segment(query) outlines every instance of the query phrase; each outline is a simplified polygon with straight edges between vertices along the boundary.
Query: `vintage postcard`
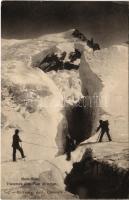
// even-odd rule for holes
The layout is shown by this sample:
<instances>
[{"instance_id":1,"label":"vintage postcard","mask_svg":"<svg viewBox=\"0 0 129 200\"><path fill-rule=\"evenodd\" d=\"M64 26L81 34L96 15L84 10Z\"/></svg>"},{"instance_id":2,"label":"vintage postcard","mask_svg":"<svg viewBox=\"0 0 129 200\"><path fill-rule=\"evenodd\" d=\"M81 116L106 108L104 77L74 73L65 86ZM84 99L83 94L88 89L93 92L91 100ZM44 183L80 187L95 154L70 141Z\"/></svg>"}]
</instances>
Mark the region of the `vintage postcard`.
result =
<instances>
[{"instance_id":1,"label":"vintage postcard","mask_svg":"<svg viewBox=\"0 0 129 200\"><path fill-rule=\"evenodd\" d=\"M124 1L14 1L5 1L1 2L1 51L1 156L1 199L118 199L129 199L129 150L128 119L128 47L129 43L128 34L129 29L128 24L128 2Z\"/></svg>"}]
</instances>

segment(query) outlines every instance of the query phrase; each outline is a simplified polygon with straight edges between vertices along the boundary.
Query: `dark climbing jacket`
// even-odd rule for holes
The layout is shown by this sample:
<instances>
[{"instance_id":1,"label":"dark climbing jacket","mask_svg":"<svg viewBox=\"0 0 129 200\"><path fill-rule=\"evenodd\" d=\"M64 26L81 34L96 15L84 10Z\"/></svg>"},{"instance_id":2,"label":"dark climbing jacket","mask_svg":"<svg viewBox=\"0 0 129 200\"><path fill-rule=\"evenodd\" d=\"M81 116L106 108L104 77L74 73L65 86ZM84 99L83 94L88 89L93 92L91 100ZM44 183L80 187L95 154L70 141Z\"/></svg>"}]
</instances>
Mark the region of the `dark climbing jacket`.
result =
<instances>
[{"instance_id":1,"label":"dark climbing jacket","mask_svg":"<svg viewBox=\"0 0 129 200\"><path fill-rule=\"evenodd\" d=\"M14 133L13 138L12 147L18 148L20 146L19 143L19 142L23 142L22 141L19 137L19 135L15 134Z\"/></svg>"},{"instance_id":2,"label":"dark climbing jacket","mask_svg":"<svg viewBox=\"0 0 129 200\"><path fill-rule=\"evenodd\" d=\"M104 131L109 131L109 126L108 128L109 124L108 120L104 121L102 121L97 129L98 132L100 129Z\"/></svg>"}]
</instances>

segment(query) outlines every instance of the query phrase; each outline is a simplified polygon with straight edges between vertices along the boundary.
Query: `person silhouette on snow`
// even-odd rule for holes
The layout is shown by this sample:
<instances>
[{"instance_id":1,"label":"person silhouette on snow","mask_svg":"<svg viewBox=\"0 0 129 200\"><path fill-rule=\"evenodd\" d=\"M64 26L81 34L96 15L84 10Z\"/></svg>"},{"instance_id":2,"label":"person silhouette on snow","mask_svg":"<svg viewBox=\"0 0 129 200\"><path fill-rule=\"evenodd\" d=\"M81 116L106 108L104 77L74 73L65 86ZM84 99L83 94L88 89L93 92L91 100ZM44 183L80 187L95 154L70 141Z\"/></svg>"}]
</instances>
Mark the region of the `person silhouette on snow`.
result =
<instances>
[{"instance_id":1,"label":"person silhouette on snow","mask_svg":"<svg viewBox=\"0 0 129 200\"><path fill-rule=\"evenodd\" d=\"M98 132L101 128L101 133L100 137L99 142L102 142L102 139L105 133L107 134L109 141L112 141L111 137L109 133L109 123L107 119L106 121L100 120L99 122L99 126L97 128L96 132Z\"/></svg>"},{"instance_id":2,"label":"person silhouette on snow","mask_svg":"<svg viewBox=\"0 0 129 200\"><path fill-rule=\"evenodd\" d=\"M16 150L19 150L21 154L21 157L24 158L25 158L24 152L22 148L19 144L19 142L23 142L22 141L19 136L19 130L17 129L16 128L15 133L13 136L13 140L12 144L13 150L13 161L16 161Z\"/></svg>"}]
</instances>

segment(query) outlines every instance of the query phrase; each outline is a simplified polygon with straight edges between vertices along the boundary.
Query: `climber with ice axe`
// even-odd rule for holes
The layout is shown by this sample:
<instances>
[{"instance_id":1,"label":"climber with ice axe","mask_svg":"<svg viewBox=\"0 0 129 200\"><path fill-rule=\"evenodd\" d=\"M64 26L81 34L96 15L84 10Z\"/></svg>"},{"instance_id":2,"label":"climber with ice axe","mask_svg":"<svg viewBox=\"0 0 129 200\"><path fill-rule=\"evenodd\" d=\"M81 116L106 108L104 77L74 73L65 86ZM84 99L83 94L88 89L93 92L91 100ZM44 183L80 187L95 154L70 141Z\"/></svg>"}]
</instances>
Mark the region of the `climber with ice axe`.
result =
<instances>
[{"instance_id":1,"label":"climber with ice axe","mask_svg":"<svg viewBox=\"0 0 129 200\"><path fill-rule=\"evenodd\" d=\"M13 136L13 141L12 145L13 149L13 161L16 161L16 150L19 150L21 154L22 158L25 158L24 152L22 148L19 144L19 142L23 142L22 141L19 136L19 129L17 129L16 128L15 133Z\"/></svg>"},{"instance_id":2,"label":"climber with ice axe","mask_svg":"<svg viewBox=\"0 0 129 200\"><path fill-rule=\"evenodd\" d=\"M101 129L100 135L99 135L97 140L98 142L102 142L102 139L105 133L107 134L109 141L112 141L111 137L109 133L109 126L108 128L109 124L108 120L102 121L104 120L100 120L99 122L99 126L97 128L96 132L97 132Z\"/></svg>"}]
</instances>

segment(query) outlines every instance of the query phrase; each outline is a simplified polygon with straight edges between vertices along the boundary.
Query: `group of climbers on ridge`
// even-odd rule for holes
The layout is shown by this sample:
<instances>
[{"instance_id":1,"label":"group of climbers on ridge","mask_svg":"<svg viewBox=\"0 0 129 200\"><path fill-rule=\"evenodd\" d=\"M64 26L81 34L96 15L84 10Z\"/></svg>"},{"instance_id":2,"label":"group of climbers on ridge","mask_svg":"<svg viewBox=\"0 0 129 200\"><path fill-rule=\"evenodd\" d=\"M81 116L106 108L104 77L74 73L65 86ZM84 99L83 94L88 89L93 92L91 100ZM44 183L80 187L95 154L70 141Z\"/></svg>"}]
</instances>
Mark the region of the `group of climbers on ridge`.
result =
<instances>
[{"instance_id":1,"label":"group of climbers on ridge","mask_svg":"<svg viewBox=\"0 0 129 200\"><path fill-rule=\"evenodd\" d=\"M13 150L13 161L16 161L16 150L19 150L21 154L22 159L23 158L27 157L24 154L24 153L23 149L19 143L22 142L22 141L19 136L19 129L17 129L16 128L15 133L13 136L13 140L12 144ZM77 144L76 140L71 137L70 134L67 134L66 137L66 145L65 152L67 156L66 159L67 160L69 161L71 158L71 152L76 149ZM107 119L106 121L100 120L99 122L99 126L97 127L96 132L97 132L101 129L99 141L97 142L102 142L102 137L103 139L104 134L107 134L109 141L112 141L111 137L109 133L109 123Z\"/></svg>"}]
</instances>

